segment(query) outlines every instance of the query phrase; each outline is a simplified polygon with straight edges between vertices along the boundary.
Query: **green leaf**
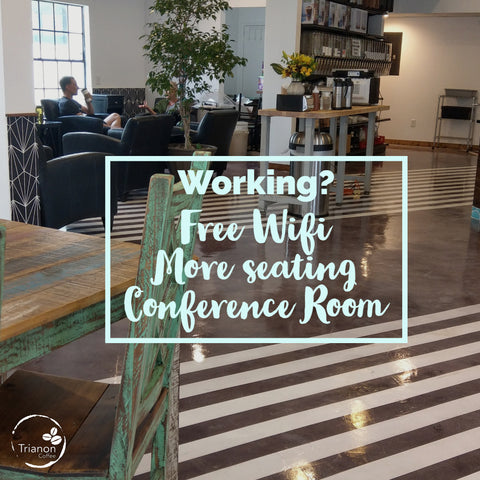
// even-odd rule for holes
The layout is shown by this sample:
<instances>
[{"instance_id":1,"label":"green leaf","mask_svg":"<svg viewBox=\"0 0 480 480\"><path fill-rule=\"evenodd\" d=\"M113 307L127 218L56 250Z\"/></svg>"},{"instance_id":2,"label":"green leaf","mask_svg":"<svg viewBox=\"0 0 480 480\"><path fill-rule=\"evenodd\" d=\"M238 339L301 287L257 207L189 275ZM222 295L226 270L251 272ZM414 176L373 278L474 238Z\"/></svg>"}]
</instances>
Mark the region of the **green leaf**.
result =
<instances>
[{"instance_id":1,"label":"green leaf","mask_svg":"<svg viewBox=\"0 0 480 480\"><path fill-rule=\"evenodd\" d=\"M282 76L284 67L281 65L277 63L272 63L271 66L275 72L276 73Z\"/></svg>"}]
</instances>

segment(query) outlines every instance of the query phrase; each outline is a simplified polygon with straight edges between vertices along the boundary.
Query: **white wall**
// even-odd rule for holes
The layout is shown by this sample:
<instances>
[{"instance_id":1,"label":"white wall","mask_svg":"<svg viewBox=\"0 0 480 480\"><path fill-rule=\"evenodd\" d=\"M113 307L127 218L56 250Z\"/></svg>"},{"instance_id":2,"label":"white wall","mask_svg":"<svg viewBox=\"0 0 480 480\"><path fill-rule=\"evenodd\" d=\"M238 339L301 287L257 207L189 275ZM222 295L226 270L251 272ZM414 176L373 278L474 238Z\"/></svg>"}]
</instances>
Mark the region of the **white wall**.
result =
<instances>
[{"instance_id":1,"label":"white wall","mask_svg":"<svg viewBox=\"0 0 480 480\"><path fill-rule=\"evenodd\" d=\"M6 113L27 113L35 111L35 105L33 89L33 48L31 14L31 0L1 0L2 18L3 56L4 66Z\"/></svg>"},{"instance_id":2,"label":"white wall","mask_svg":"<svg viewBox=\"0 0 480 480\"><path fill-rule=\"evenodd\" d=\"M229 0L229 3L232 8L249 7L265 7L266 5L266 0Z\"/></svg>"},{"instance_id":3,"label":"white wall","mask_svg":"<svg viewBox=\"0 0 480 480\"><path fill-rule=\"evenodd\" d=\"M263 103L262 108L276 108L276 95L281 93L281 88L285 81L270 67L271 63L277 63L281 60L282 50L291 53L298 51L300 44L300 15L302 0L267 0L265 19L265 61ZM288 154L288 143L292 130L292 123L291 119L272 117L271 128L270 155Z\"/></svg>"},{"instance_id":4,"label":"white wall","mask_svg":"<svg viewBox=\"0 0 480 480\"><path fill-rule=\"evenodd\" d=\"M7 219L11 219L9 182L8 150L7 143L7 133L5 101L5 83L3 63L3 59L4 55L3 50L3 41L2 10L0 7L0 218Z\"/></svg>"},{"instance_id":5,"label":"white wall","mask_svg":"<svg viewBox=\"0 0 480 480\"><path fill-rule=\"evenodd\" d=\"M480 57L480 18L469 16L456 17L430 16L397 17L390 15L385 24L385 31L403 32L403 38L400 71L400 76L381 77L381 92L384 98L384 103L391 106L391 110L383 115L393 118L391 122L381 123L381 134L390 139L433 141L438 95L444 93L444 88L480 89L480 69L478 61ZM468 133L468 122L449 120L445 120L441 135L466 137ZM474 144L478 144L479 128L476 123L474 139ZM445 142L464 143L460 140L445 140ZM416 120L416 127L410 127L412 118ZM477 109L477 118L480 118L480 109Z\"/></svg>"},{"instance_id":6,"label":"white wall","mask_svg":"<svg viewBox=\"0 0 480 480\"><path fill-rule=\"evenodd\" d=\"M400 0L395 0L394 5L394 13L421 13L425 14L432 13L438 14L439 13L457 13L461 12L478 13L480 10L480 2L476 0Z\"/></svg>"},{"instance_id":7,"label":"white wall","mask_svg":"<svg viewBox=\"0 0 480 480\"><path fill-rule=\"evenodd\" d=\"M144 33L145 21L145 6L147 2L126 0L75 0L71 3L87 5L89 9L92 84L93 88L107 88L112 87L141 88L145 86L145 62L142 49L143 41L139 37Z\"/></svg>"},{"instance_id":8,"label":"white wall","mask_svg":"<svg viewBox=\"0 0 480 480\"><path fill-rule=\"evenodd\" d=\"M0 59L1 63L0 74L0 179L0 218L11 219L9 180L9 169L7 139L6 114L30 113L35 111L35 104L33 90L33 56L31 14L31 0L1 0L1 24Z\"/></svg>"}]
</instances>

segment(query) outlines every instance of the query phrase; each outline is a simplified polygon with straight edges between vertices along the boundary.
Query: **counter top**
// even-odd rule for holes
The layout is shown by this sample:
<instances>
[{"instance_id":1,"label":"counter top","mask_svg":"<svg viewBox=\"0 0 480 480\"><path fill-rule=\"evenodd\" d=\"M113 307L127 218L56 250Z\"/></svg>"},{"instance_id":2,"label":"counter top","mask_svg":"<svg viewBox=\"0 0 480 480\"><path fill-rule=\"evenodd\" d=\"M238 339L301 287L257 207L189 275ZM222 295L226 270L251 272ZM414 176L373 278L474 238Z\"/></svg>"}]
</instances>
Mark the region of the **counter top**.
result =
<instances>
[{"instance_id":1,"label":"counter top","mask_svg":"<svg viewBox=\"0 0 480 480\"><path fill-rule=\"evenodd\" d=\"M268 117L307 118L324 119L366 114L374 112L389 110L391 108L386 105L368 105L366 106L354 106L350 109L334 110L328 110L306 111L301 112L293 111L282 111L275 109L262 109L258 111L258 115Z\"/></svg>"}]
</instances>

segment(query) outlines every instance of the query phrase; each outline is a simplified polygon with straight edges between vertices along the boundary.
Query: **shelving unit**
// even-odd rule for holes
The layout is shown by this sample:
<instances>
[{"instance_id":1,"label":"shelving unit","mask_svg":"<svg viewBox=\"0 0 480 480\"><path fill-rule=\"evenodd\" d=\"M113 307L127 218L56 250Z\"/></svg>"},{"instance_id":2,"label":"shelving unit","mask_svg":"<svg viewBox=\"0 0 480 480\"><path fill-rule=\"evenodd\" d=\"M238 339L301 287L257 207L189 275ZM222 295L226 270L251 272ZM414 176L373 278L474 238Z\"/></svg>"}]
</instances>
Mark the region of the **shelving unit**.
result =
<instances>
[{"instance_id":1,"label":"shelving unit","mask_svg":"<svg viewBox=\"0 0 480 480\"><path fill-rule=\"evenodd\" d=\"M393 10L393 1L371 0L348 1L342 0L331 1L319 0L302 0L302 17L300 27L300 52L315 58L317 65L317 69L312 77L312 81L319 81L331 76L335 70L365 70L372 71L374 76L378 77L389 74L392 62L392 45L384 40L383 36L384 14ZM373 155L385 155L385 143L374 145L372 151ZM353 146L348 155L365 155L366 149ZM353 123L348 125L348 132L356 132L363 127L361 123ZM306 15L310 3L312 8L312 16Z\"/></svg>"},{"instance_id":2,"label":"shelving unit","mask_svg":"<svg viewBox=\"0 0 480 480\"><path fill-rule=\"evenodd\" d=\"M376 76L389 75L392 59L392 51L391 44L383 40L383 15L393 9L393 1L365 0L356 2L339 0L335 1L313 0L304 0L301 28L301 37L300 52L316 58L318 67L314 76L318 77L331 75L334 70L345 69L367 69L373 71ZM308 3L312 3L312 16L307 18L305 11Z\"/></svg>"},{"instance_id":3,"label":"shelving unit","mask_svg":"<svg viewBox=\"0 0 480 480\"><path fill-rule=\"evenodd\" d=\"M432 149L438 147L441 139L451 139L464 140L466 143L466 150L468 151L472 148L475 118L475 110L477 106L477 95L478 91L474 90L452 89L445 89L445 94L439 95L437 107L436 120L433 144ZM468 133L466 137L462 137L446 136L441 134L444 119L468 122ZM456 99L456 105L447 105L449 99ZM468 106L462 106L458 104L462 101L470 103Z\"/></svg>"},{"instance_id":4,"label":"shelving unit","mask_svg":"<svg viewBox=\"0 0 480 480\"><path fill-rule=\"evenodd\" d=\"M366 154L366 140L365 142L365 146L356 147L352 139L351 149L347 156L362 156ZM373 150L373 155L378 156L385 155L386 149L387 144L383 143L374 143ZM348 131L350 133L354 132L360 128L364 128L366 133L368 125L368 121L363 122L358 122L349 124ZM389 118L378 118L378 116L375 120L375 124L376 124L392 120ZM374 137L374 141L376 140Z\"/></svg>"}]
</instances>

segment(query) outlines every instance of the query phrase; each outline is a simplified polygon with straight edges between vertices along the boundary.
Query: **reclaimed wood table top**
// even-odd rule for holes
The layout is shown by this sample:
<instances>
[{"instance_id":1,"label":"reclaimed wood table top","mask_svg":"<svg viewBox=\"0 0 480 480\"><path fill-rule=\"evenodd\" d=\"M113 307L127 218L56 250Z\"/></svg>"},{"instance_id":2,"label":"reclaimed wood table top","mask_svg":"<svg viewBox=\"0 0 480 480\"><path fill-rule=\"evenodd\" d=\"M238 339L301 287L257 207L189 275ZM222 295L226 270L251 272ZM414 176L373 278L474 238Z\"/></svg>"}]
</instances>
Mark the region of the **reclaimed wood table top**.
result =
<instances>
[{"instance_id":1,"label":"reclaimed wood table top","mask_svg":"<svg viewBox=\"0 0 480 480\"><path fill-rule=\"evenodd\" d=\"M4 220L0 220L0 224L7 228L6 242L4 288L0 322L0 341L5 341L40 328L47 328L58 319L67 318L80 311L86 311L90 308L103 302L105 298L105 239ZM140 245L112 240L111 247L111 294L112 298L123 294L128 287L135 284L140 249Z\"/></svg>"},{"instance_id":2,"label":"reclaimed wood table top","mask_svg":"<svg viewBox=\"0 0 480 480\"><path fill-rule=\"evenodd\" d=\"M258 111L258 115L268 117L277 117L300 118L309 118L322 119L335 118L347 116L367 114L368 113L388 110L391 108L386 105L368 105L366 106L354 106L350 109L332 110L321 110L299 111L283 111L275 109L262 109Z\"/></svg>"}]
</instances>

